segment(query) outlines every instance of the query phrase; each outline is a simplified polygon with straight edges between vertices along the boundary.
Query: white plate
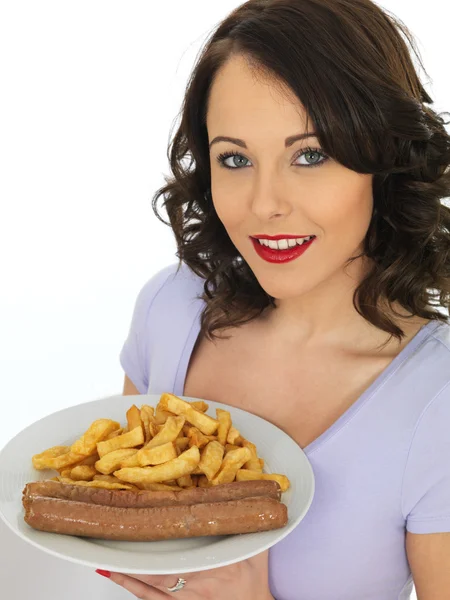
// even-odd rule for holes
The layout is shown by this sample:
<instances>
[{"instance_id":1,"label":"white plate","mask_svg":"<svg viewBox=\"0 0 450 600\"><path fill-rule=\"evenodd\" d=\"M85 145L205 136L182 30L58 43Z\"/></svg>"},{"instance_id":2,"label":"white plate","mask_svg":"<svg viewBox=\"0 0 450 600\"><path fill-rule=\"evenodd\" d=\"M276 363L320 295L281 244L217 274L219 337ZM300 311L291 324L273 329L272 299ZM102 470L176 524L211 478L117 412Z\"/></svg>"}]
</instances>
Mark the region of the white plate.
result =
<instances>
[{"instance_id":1,"label":"white plate","mask_svg":"<svg viewBox=\"0 0 450 600\"><path fill-rule=\"evenodd\" d=\"M243 436L256 444L259 454L265 461L265 472L286 474L292 485L280 498L288 507L288 523L285 527L270 531L228 536L206 536L194 538L144 542L111 541L49 533L35 530L24 523L22 501L22 491L26 483L55 477L55 471L38 471L33 468L31 456L55 445L71 445L88 427L92 421L101 418L110 418L126 424L125 412L134 403L139 406L144 403L154 406L159 402L160 394L128 396L117 395L70 407L47 416L29 426L13 438L0 453L0 515L13 532L29 543L52 555L89 567L134 574L176 574L206 570L239 562L266 550L287 536L305 516L312 502L314 491L314 477L311 465L299 445L280 429L264 419L237 408L208 400L209 408L207 413L216 418L216 407L230 411L233 423ZM197 399L181 396L190 402Z\"/></svg>"}]
</instances>

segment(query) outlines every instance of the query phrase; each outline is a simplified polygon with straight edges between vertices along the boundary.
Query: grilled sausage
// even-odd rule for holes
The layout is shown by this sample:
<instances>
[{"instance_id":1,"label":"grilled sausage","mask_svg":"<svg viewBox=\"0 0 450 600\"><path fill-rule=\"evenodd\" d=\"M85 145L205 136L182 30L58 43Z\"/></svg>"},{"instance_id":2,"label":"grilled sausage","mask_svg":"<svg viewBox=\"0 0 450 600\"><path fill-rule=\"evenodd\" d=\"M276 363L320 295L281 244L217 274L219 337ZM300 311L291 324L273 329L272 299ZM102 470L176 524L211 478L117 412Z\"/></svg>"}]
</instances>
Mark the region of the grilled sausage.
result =
<instances>
[{"instance_id":1,"label":"grilled sausage","mask_svg":"<svg viewBox=\"0 0 450 600\"><path fill-rule=\"evenodd\" d=\"M35 495L109 506L127 508L189 505L207 502L216 502L240 499L251 496L266 496L278 500L282 497L279 484L273 480L254 480L222 484L208 488L201 488L197 487L178 491L142 491L138 492L127 490L112 490L66 484L51 480L28 483L23 491L24 499Z\"/></svg>"},{"instance_id":2,"label":"grilled sausage","mask_svg":"<svg viewBox=\"0 0 450 600\"><path fill-rule=\"evenodd\" d=\"M276 529L286 525L288 518L286 505L276 499L264 496L242 498L235 500L179 505L138 508L125 508L33 495L24 496L25 520L31 527L38 530L63 534L111 540L142 541L150 541L180 538L248 533Z\"/></svg>"}]
</instances>

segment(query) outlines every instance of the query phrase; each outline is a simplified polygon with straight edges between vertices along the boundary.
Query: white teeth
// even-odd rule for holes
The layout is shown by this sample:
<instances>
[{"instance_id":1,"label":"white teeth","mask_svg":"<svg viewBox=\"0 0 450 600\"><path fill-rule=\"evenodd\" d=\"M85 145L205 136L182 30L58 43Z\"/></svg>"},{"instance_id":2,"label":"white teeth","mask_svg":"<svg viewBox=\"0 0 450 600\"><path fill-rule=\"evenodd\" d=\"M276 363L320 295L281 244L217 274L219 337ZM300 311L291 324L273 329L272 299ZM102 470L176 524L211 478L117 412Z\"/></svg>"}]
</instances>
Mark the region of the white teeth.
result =
<instances>
[{"instance_id":1,"label":"white teeth","mask_svg":"<svg viewBox=\"0 0 450 600\"><path fill-rule=\"evenodd\" d=\"M258 240L260 244L271 248L276 250L278 249L282 250L293 247L297 245L301 245L306 242L310 240L313 236L309 236L304 238L289 239L273 240L260 239Z\"/></svg>"}]
</instances>

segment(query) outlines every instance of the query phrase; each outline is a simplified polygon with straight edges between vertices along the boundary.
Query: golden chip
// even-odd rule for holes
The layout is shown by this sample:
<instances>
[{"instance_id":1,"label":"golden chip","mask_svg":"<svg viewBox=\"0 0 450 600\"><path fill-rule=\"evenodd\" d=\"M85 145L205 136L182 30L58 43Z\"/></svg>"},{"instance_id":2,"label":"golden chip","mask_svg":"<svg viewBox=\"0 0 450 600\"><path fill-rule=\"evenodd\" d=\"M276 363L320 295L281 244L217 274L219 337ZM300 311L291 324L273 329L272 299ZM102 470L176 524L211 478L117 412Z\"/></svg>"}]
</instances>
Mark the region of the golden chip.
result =
<instances>
[{"instance_id":1,"label":"golden chip","mask_svg":"<svg viewBox=\"0 0 450 600\"><path fill-rule=\"evenodd\" d=\"M70 474L69 478L76 480L80 480L87 481L92 480L96 473L96 469L92 466L86 465L79 465L72 468ZM63 472L61 475L64 477Z\"/></svg>"},{"instance_id":2,"label":"golden chip","mask_svg":"<svg viewBox=\"0 0 450 600\"><path fill-rule=\"evenodd\" d=\"M98 453L101 458L108 453L118 449L135 447L144 443L144 435L141 425L131 431L110 440L98 443L97 448Z\"/></svg>"},{"instance_id":3,"label":"golden chip","mask_svg":"<svg viewBox=\"0 0 450 600\"><path fill-rule=\"evenodd\" d=\"M163 410L167 410L176 414L185 416L186 420L187 421L198 428L204 435L211 435L215 433L219 425L219 422L211 417L195 409L191 404L172 394L168 393L165 393L161 395L158 406Z\"/></svg>"},{"instance_id":4,"label":"golden chip","mask_svg":"<svg viewBox=\"0 0 450 600\"><path fill-rule=\"evenodd\" d=\"M105 475L108 475L119 468L124 459L132 456L137 454L138 450L133 448L124 448L120 449L114 450L102 456L102 458L95 463L96 470Z\"/></svg>"},{"instance_id":5,"label":"golden chip","mask_svg":"<svg viewBox=\"0 0 450 600\"><path fill-rule=\"evenodd\" d=\"M92 423L85 433L71 445L71 453L78 454L85 456L89 456L95 452L97 444L103 440L113 431L120 428L120 424L118 422L108 419L98 419Z\"/></svg>"},{"instance_id":6,"label":"golden chip","mask_svg":"<svg viewBox=\"0 0 450 600\"><path fill-rule=\"evenodd\" d=\"M278 482L283 493L290 487L290 482L288 478L284 475L278 474L269 474L261 473L254 471L243 469L239 469L236 474L236 481L257 480L274 480Z\"/></svg>"},{"instance_id":7,"label":"golden chip","mask_svg":"<svg viewBox=\"0 0 450 600\"><path fill-rule=\"evenodd\" d=\"M182 429L185 423L185 416L177 416L175 417L168 417L166 423L163 425L161 430L146 444L145 448L152 448L170 442L174 442Z\"/></svg>"},{"instance_id":8,"label":"golden chip","mask_svg":"<svg viewBox=\"0 0 450 600\"><path fill-rule=\"evenodd\" d=\"M120 480L132 483L156 483L166 481L172 479L177 479L192 472L197 466L200 460L200 453L198 448L193 446L175 458L165 463L150 467L132 468L123 468L113 473Z\"/></svg>"},{"instance_id":9,"label":"golden chip","mask_svg":"<svg viewBox=\"0 0 450 600\"><path fill-rule=\"evenodd\" d=\"M221 468L215 477L210 481L215 485L233 482L236 476L237 471L250 459L251 455L249 448L243 447L228 452L224 457Z\"/></svg>"},{"instance_id":10,"label":"golden chip","mask_svg":"<svg viewBox=\"0 0 450 600\"><path fill-rule=\"evenodd\" d=\"M219 424L217 435L218 441L224 446L226 445L227 439L231 426L231 416L230 412L222 409L217 408L216 413Z\"/></svg>"},{"instance_id":11,"label":"golden chip","mask_svg":"<svg viewBox=\"0 0 450 600\"><path fill-rule=\"evenodd\" d=\"M58 477L58 480L62 483L73 485L79 485L89 487L109 489L127 489L131 490L135 487L121 482L111 483L107 481L100 480L86 481L76 481L68 478Z\"/></svg>"},{"instance_id":12,"label":"golden chip","mask_svg":"<svg viewBox=\"0 0 450 600\"><path fill-rule=\"evenodd\" d=\"M210 482L216 475L221 467L224 454L224 448L220 442L216 441L212 441L206 445L201 454L200 463L199 461L198 469L205 474Z\"/></svg>"}]
</instances>

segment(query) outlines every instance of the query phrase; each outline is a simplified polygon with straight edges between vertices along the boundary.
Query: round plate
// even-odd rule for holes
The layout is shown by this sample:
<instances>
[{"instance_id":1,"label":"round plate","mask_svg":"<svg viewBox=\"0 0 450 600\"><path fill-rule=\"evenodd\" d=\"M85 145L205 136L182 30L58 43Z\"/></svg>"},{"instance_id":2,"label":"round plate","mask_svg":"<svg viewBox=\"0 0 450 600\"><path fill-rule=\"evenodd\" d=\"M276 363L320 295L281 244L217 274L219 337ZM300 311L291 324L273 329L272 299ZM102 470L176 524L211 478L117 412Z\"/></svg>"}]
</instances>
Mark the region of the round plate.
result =
<instances>
[{"instance_id":1,"label":"round plate","mask_svg":"<svg viewBox=\"0 0 450 600\"><path fill-rule=\"evenodd\" d=\"M11 440L0 453L0 515L13 532L29 543L50 554L89 567L134 574L176 574L206 570L239 562L266 550L287 536L302 520L310 507L314 494L314 474L308 459L296 442L280 429L266 420L238 408L207 400L209 407L207 414L216 418L215 408L221 408L230 412L233 424L244 437L255 444L259 455L265 462L264 472L286 474L292 485L280 498L288 507L288 524L282 528L264 532L222 536L206 536L193 538L143 542L112 541L36 531L25 523L22 502L22 491L27 482L48 479L56 475L56 471L36 471L32 465L32 456L56 445L70 445L97 419L106 417L126 424L126 412L132 404L156 406L161 395L117 395L70 407L47 416L24 429ZM180 396L185 400L191 401L199 399Z\"/></svg>"}]
</instances>

